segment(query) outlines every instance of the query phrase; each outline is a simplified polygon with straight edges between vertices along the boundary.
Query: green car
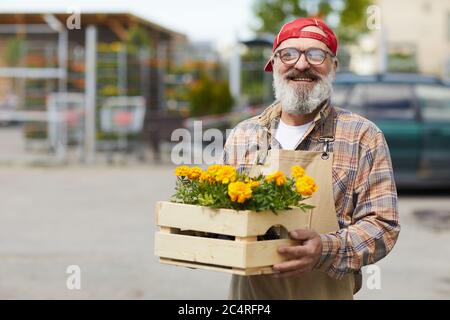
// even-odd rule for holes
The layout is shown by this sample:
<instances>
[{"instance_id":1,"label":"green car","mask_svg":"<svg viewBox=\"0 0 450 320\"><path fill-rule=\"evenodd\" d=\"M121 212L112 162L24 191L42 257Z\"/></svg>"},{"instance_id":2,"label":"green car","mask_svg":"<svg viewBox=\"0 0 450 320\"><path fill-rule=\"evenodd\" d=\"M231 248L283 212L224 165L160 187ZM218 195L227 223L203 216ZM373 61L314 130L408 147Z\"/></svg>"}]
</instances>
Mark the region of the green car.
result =
<instances>
[{"instance_id":1,"label":"green car","mask_svg":"<svg viewBox=\"0 0 450 320\"><path fill-rule=\"evenodd\" d=\"M450 87L435 78L416 74L387 74L368 76L358 76L351 74L337 74L334 86L333 103L361 115L374 122L384 133L390 149L397 186L401 188L450 187Z\"/></svg>"}]
</instances>

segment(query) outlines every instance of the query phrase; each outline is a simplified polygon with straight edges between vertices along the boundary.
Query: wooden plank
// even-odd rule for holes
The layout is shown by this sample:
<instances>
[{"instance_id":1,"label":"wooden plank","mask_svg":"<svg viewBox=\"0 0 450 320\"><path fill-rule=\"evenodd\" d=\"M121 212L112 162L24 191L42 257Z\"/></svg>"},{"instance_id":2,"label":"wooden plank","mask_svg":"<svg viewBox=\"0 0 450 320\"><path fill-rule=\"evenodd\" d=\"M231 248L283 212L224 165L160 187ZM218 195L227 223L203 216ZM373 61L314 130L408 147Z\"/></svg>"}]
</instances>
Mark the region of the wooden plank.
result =
<instances>
[{"instance_id":1,"label":"wooden plank","mask_svg":"<svg viewBox=\"0 0 450 320\"><path fill-rule=\"evenodd\" d=\"M246 232L247 218L245 214L238 214L236 210L213 209L206 207L174 203L161 201L157 203L156 211L157 213L157 224L161 226L168 226L199 231L235 236L247 236Z\"/></svg>"},{"instance_id":2,"label":"wooden plank","mask_svg":"<svg viewBox=\"0 0 450 320\"><path fill-rule=\"evenodd\" d=\"M198 237L158 232L155 238L155 254L160 257L186 261L217 265L225 267L233 267L242 269L251 268L268 267L280 262L286 261L286 257L278 253L277 248L282 245L294 245L299 242L286 239L246 242Z\"/></svg>"},{"instance_id":3,"label":"wooden plank","mask_svg":"<svg viewBox=\"0 0 450 320\"><path fill-rule=\"evenodd\" d=\"M172 259L160 258L160 262L166 264L183 267L213 271L217 271L240 275L248 275L246 276L252 275L271 274L275 273L271 267L253 268L243 269L226 267L214 265L197 263L178 260Z\"/></svg>"},{"instance_id":4,"label":"wooden plank","mask_svg":"<svg viewBox=\"0 0 450 320\"><path fill-rule=\"evenodd\" d=\"M295 245L300 242L292 240L284 239L280 239L276 240L269 240L253 242L246 243L245 254L245 268L253 268L265 266L272 266L275 264L286 261L286 256L282 255L278 253L278 248L283 245Z\"/></svg>"},{"instance_id":5,"label":"wooden plank","mask_svg":"<svg viewBox=\"0 0 450 320\"><path fill-rule=\"evenodd\" d=\"M271 226L280 225L289 231L297 229L309 228L311 216L311 212L304 212L297 208L291 210L279 211L276 215L270 211L259 212L247 211L239 211L227 209L214 209L206 207L161 201L156 204L157 222L158 225L220 234L241 237L264 235Z\"/></svg>"},{"instance_id":6,"label":"wooden plank","mask_svg":"<svg viewBox=\"0 0 450 320\"><path fill-rule=\"evenodd\" d=\"M160 257L195 262L225 266L230 267L245 268L245 244L235 241L190 236L164 233L158 232L155 238L155 254Z\"/></svg>"}]
</instances>

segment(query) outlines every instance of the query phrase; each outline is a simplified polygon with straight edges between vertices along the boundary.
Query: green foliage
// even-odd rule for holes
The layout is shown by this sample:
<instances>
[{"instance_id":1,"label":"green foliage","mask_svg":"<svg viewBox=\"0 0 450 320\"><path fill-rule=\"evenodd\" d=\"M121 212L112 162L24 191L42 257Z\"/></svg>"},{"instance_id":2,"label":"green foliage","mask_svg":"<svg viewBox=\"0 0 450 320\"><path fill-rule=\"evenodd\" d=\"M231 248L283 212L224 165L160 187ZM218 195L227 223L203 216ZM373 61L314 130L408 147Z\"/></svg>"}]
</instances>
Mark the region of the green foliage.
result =
<instances>
[{"instance_id":1,"label":"green foliage","mask_svg":"<svg viewBox=\"0 0 450 320\"><path fill-rule=\"evenodd\" d=\"M307 16L307 11L300 6L301 0L256 0L254 3L254 11L256 16L259 20L260 24L256 31L277 34L284 23L296 17Z\"/></svg>"},{"instance_id":2,"label":"green foliage","mask_svg":"<svg viewBox=\"0 0 450 320\"><path fill-rule=\"evenodd\" d=\"M151 44L150 42L150 38L147 32L144 28L137 26L130 28L128 32L128 37L126 41L128 47L135 48L149 48Z\"/></svg>"},{"instance_id":3,"label":"green foliage","mask_svg":"<svg viewBox=\"0 0 450 320\"><path fill-rule=\"evenodd\" d=\"M325 21L329 20L333 16L337 17L338 24L333 26L340 41L344 43L350 43L354 42L360 33L368 31L366 25L366 8L374 1L370 0L255 0L254 5L254 9L255 15L259 23L259 27L255 28L257 32L263 32L277 34L283 24L295 18L312 16L319 17Z\"/></svg>"},{"instance_id":4,"label":"green foliage","mask_svg":"<svg viewBox=\"0 0 450 320\"><path fill-rule=\"evenodd\" d=\"M203 74L192 86L189 90L187 95L191 110L190 111L191 116L199 116L225 113L230 111L234 102L227 82L222 80L215 80L209 76Z\"/></svg>"},{"instance_id":5,"label":"green foliage","mask_svg":"<svg viewBox=\"0 0 450 320\"><path fill-rule=\"evenodd\" d=\"M267 75L264 71L264 66L267 60L267 52L265 52L265 48L257 47L251 47L241 56L243 68L241 75L242 93L247 97L249 105L256 105L265 103L266 92L271 90L270 84L271 78L267 79Z\"/></svg>"},{"instance_id":6,"label":"green foliage","mask_svg":"<svg viewBox=\"0 0 450 320\"><path fill-rule=\"evenodd\" d=\"M12 66L17 66L20 60L23 49L24 44L23 40L22 40L18 38L14 38L9 40L6 42L6 50L5 59L8 65L14 67Z\"/></svg>"},{"instance_id":7,"label":"green foliage","mask_svg":"<svg viewBox=\"0 0 450 320\"><path fill-rule=\"evenodd\" d=\"M192 179L188 177L189 173L186 175L177 175L176 192L171 198L172 202L196 205L206 206L214 208L225 208L239 210L265 211L270 210L275 213L279 210L289 210L296 206L304 211L314 207L301 202L309 198L304 196L296 190L296 178L284 178L282 183L272 181L265 176L261 175L257 177L251 178L245 173L236 174L234 179L225 183L215 179L214 174L208 175L213 179L206 179L198 178ZM241 202L233 198L233 195L243 197Z\"/></svg>"},{"instance_id":8,"label":"green foliage","mask_svg":"<svg viewBox=\"0 0 450 320\"><path fill-rule=\"evenodd\" d=\"M340 41L346 43L353 43L357 38L360 33L363 33L368 31L366 23L366 9L373 2L370 0L346 0L344 8L340 14L340 23L337 30L337 35Z\"/></svg>"}]
</instances>

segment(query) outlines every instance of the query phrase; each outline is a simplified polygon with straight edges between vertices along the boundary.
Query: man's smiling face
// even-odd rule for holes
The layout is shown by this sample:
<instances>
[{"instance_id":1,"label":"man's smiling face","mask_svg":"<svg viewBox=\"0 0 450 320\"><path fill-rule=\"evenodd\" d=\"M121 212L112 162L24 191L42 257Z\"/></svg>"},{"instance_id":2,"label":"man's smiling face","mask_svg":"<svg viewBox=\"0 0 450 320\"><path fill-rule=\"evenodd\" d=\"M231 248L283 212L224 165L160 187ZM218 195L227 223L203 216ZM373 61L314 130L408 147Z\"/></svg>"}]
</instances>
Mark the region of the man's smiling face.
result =
<instances>
[{"instance_id":1,"label":"man's smiling face","mask_svg":"<svg viewBox=\"0 0 450 320\"><path fill-rule=\"evenodd\" d=\"M319 79L327 76L331 71L335 71L337 65L330 55L327 56L322 64L318 65L311 65L308 63L304 54L300 58L294 66L286 66L279 58L275 58L273 67L275 72L295 82L293 75L301 75L304 73L310 75L305 77L308 81L295 81L304 85L309 84L311 88L315 82ZM328 52L331 50L322 42L318 40L309 38L289 38L281 43L276 50L278 51L284 48L296 48L300 50L305 50L309 48L318 48ZM325 36L325 33L320 28L313 26L302 28L302 31L306 31L315 32Z\"/></svg>"},{"instance_id":2,"label":"man's smiling face","mask_svg":"<svg viewBox=\"0 0 450 320\"><path fill-rule=\"evenodd\" d=\"M332 89L331 82L333 80L337 66L337 61L329 54L327 54L324 61L319 65L311 65L307 60L303 53L295 65L288 66L281 61L278 54L274 59L273 65L274 79L274 89L276 98L280 101L284 111L296 114L305 114L313 112L322 102L330 97ZM322 42L318 40L309 38L289 38L280 44L276 51L286 48L295 48L299 50L305 50L309 48L318 48L330 53L330 49ZM319 33L325 35L321 29L314 26L302 28L302 31L307 31Z\"/></svg>"}]
</instances>

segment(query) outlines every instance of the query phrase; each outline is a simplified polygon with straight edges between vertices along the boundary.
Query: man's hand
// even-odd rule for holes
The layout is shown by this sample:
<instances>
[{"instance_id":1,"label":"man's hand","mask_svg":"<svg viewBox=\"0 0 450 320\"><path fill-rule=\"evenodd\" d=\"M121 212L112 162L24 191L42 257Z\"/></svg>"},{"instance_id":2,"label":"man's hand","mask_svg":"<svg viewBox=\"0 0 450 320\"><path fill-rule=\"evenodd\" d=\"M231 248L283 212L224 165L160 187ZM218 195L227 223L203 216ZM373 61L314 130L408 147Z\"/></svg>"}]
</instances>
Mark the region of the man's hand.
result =
<instances>
[{"instance_id":1,"label":"man's hand","mask_svg":"<svg viewBox=\"0 0 450 320\"><path fill-rule=\"evenodd\" d=\"M280 272L276 276L286 277L289 276L297 276L311 271L320 259L322 251L322 242L319 234L311 230L301 229L290 232L290 236L295 240L300 240L302 244L295 246L279 246L278 252L286 256L290 260L274 265L273 268L276 272Z\"/></svg>"}]
</instances>

